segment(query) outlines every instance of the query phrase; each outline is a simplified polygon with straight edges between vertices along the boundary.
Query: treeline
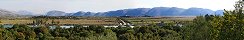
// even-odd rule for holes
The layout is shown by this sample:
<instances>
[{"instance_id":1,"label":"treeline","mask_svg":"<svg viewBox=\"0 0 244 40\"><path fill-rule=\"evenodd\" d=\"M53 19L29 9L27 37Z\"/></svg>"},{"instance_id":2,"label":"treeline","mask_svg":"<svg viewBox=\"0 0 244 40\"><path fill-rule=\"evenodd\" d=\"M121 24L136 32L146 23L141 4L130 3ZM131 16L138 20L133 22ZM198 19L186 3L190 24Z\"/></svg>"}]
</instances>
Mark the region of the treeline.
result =
<instances>
[{"instance_id":1,"label":"treeline","mask_svg":"<svg viewBox=\"0 0 244 40\"><path fill-rule=\"evenodd\" d=\"M0 28L0 40L180 40L181 38L180 34L176 31L170 30L163 27L152 26L144 27L137 27L133 28L127 27L117 27L119 28L107 27L107 28L100 26L95 26L85 27L77 26L73 28L64 28L58 27L55 29L50 29L47 27L29 27L25 25L15 25L11 28Z\"/></svg>"},{"instance_id":2,"label":"treeline","mask_svg":"<svg viewBox=\"0 0 244 40\"><path fill-rule=\"evenodd\" d=\"M181 31L182 31L182 35L183 39L192 40L200 40L198 39L205 40L244 40L244 9L243 11L244 5L244 1L240 0L241 1L236 2L235 6L235 10L225 10L224 14L223 16L215 15L210 15L200 16L195 19L194 19L193 23L188 23L188 25L184 26Z\"/></svg>"}]
</instances>

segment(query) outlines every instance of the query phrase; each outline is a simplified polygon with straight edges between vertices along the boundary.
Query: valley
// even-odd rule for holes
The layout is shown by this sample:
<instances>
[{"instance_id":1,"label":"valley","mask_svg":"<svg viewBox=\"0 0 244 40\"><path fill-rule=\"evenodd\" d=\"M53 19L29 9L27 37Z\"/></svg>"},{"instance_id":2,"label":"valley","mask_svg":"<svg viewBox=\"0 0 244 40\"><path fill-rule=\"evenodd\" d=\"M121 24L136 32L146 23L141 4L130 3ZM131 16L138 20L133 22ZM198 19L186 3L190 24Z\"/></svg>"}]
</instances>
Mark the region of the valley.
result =
<instances>
[{"instance_id":1,"label":"valley","mask_svg":"<svg viewBox=\"0 0 244 40\"><path fill-rule=\"evenodd\" d=\"M0 23L1 25L12 24L12 25L15 24L33 25L43 25L47 26L58 25L63 26L67 25L71 26L78 25L88 26L93 25L98 25L110 27L115 27L128 25L131 26L142 26L154 24L165 23L173 23L184 22L188 22L192 21L195 17L79 17L65 16L67 17L63 16L54 16L56 17L48 16L38 16L36 17L21 18L11 19L0 19Z\"/></svg>"}]
</instances>

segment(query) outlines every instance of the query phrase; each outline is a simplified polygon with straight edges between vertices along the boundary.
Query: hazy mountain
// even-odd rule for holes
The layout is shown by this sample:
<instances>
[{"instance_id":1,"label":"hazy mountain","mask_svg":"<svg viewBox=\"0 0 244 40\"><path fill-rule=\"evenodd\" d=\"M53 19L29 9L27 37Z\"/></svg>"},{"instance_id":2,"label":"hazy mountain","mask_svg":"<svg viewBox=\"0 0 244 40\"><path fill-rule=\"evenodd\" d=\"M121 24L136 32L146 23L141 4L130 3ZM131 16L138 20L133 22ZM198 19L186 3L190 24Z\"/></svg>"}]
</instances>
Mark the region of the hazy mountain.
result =
<instances>
[{"instance_id":1,"label":"hazy mountain","mask_svg":"<svg viewBox=\"0 0 244 40\"><path fill-rule=\"evenodd\" d=\"M97 13L96 13L92 16L105 16L104 13L105 12L99 12Z\"/></svg>"},{"instance_id":2,"label":"hazy mountain","mask_svg":"<svg viewBox=\"0 0 244 40\"><path fill-rule=\"evenodd\" d=\"M85 12L81 11L74 13L67 13L60 11L51 11L46 14L49 16L126 16L124 15L131 16L142 16L146 15L153 16L197 16L201 15L210 14L223 15L223 10L219 10L215 11L209 9L197 8L192 8L186 9L174 7L157 7L153 8L143 8L129 9L125 9L112 11L104 12L95 13L91 12Z\"/></svg>"},{"instance_id":3,"label":"hazy mountain","mask_svg":"<svg viewBox=\"0 0 244 40\"><path fill-rule=\"evenodd\" d=\"M188 9L187 9L179 15L184 16L196 16L208 14L212 14L216 12L209 9L197 8L190 8Z\"/></svg>"},{"instance_id":4,"label":"hazy mountain","mask_svg":"<svg viewBox=\"0 0 244 40\"><path fill-rule=\"evenodd\" d=\"M19 11L15 12L19 15L26 16L33 16L37 15L32 12L24 10Z\"/></svg>"},{"instance_id":5,"label":"hazy mountain","mask_svg":"<svg viewBox=\"0 0 244 40\"><path fill-rule=\"evenodd\" d=\"M116 11L111 11L103 13L104 16L121 16L126 15L124 14L128 11L126 10L118 10Z\"/></svg>"},{"instance_id":6,"label":"hazy mountain","mask_svg":"<svg viewBox=\"0 0 244 40\"><path fill-rule=\"evenodd\" d=\"M173 8L163 7L155 7L157 8L152 8L152 9L148 11L146 15L153 16L177 16L185 10L181 8L171 7Z\"/></svg>"},{"instance_id":7,"label":"hazy mountain","mask_svg":"<svg viewBox=\"0 0 244 40\"><path fill-rule=\"evenodd\" d=\"M213 11L209 9L197 8L192 8L186 9L174 7L157 7L153 8L149 9L151 8L143 8L131 9L127 9L114 11L110 11L103 13L105 16L122 16L126 15L131 16L141 16L145 15L154 16L196 16L208 14L217 14L215 15L220 14L224 13L223 12L223 10Z\"/></svg>"},{"instance_id":8,"label":"hazy mountain","mask_svg":"<svg viewBox=\"0 0 244 40\"><path fill-rule=\"evenodd\" d=\"M46 16L66 16L68 14L62 11L52 10L54 11L51 11L47 12Z\"/></svg>"},{"instance_id":9,"label":"hazy mountain","mask_svg":"<svg viewBox=\"0 0 244 40\"><path fill-rule=\"evenodd\" d=\"M114 10L116 11L100 12L96 13L92 12L85 12L81 11L72 13L67 13L62 11L58 11L56 10L50 11L45 14L47 16L126 16L124 15L131 16L142 16L146 15L153 16L197 16L201 15L210 14L223 15L224 10L223 12L223 10L212 11L214 10L199 8L192 8L186 9L174 7L156 7L154 8L142 8L130 9ZM13 17L21 15L22 16L28 16L26 15L30 16L29 15L35 16L34 13L27 11L24 10L15 12L5 10L1 9L0 10L0 17Z\"/></svg>"},{"instance_id":10,"label":"hazy mountain","mask_svg":"<svg viewBox=\"0 0 244 40\"><path fill-rule=\"evenodd\" d=\"M103 13L103 16L122 16L126 15L131 16L141 16L147 13L148 11L149 10L151 9L147 8L139 8L137 9L129 9L119 10L106 12ZM97 14L98 14L98 13L97 12Z\"/></svg>"},{"instance_id":11,"label":"hazy mountain","mask_svg":"<svg viewBox=\"0 0 244 40\"><path fill-rule=\"evenodd\" d=\"M15 17L20 16L14 12L6 10L0 9L0 17Z\"/></svg>"},{"instance_id":12,"label":"hazy mountain","mask_svg":"<svg viewBox=\"0 0 244 40\"><path fill-rule=\"evenodd\" d=\"M138 8L136 9L128 9L125 14L125 15L132 16L142 16L146 14L150 9L151 8Z\"/></svg>"}]
</instances>

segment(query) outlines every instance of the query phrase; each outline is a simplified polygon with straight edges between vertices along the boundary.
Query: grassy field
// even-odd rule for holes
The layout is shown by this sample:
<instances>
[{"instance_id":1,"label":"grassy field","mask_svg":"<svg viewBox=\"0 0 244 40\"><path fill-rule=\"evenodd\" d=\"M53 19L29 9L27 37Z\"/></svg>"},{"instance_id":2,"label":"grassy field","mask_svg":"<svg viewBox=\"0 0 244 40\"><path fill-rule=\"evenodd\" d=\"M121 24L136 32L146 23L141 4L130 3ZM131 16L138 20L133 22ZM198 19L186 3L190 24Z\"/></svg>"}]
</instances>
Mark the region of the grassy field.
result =
<instances>
[{"instance_id":1,"label":"grassy field","mask_svg":"<svg viewBox=\"0 0 244 40\"><path fill-rule=\"evenodd\" d=\"M52 22L52 20L58 22L56 21L61 22L58 24L74 24L89 25L118 25L119 23L118 19L117 18L109 17L82 17L84 18L74 19L47 19L49 20L45 23L47 24L51 24ZM122 18L126 20L128 20L126 21L133 23L131 24L139 25L148 24L152 24L159 23L163 21L165 23L175 22L179 21L183 22L181 21L191 21L196 17L133 17L131 18ZM34 20L35 22L35 19L28 19L24 18L26 19L0 19L1 23L0 24L26 24L33 23Z\"/></svg>"},{"instance_id":2,"label":"grassy field","mask_svg":"<svg viewBox=\"0 0 244 40\"><path fill-rule=\"evenodd\" d=\"M94 25L107 24L118 24L117 20L115 19L117 18L84 18L80 19L47 19L49 20L45 23L50 24L51 24L52 20L57 21L59 21L61 25L62 24L87 24ZM12 20L8 19L1 19L0 21L2 22L0 24L23 24L34 23L32 22L36 20L34 19L13 19L15 20L11 19Z\"/></svg>"},{"instance_id":3,"label":"grassy field","mask_svg":"<svg viewBox=\"0 0 244 40\"><path fill-rule=\"evenodd\" d=\"M133 24L137 25L146 24L153 24L162 22L166 23L175 22L180 22L187 21L191 21L196 17L137 17L135 18L123 18L126 20L132 23Z\"/></svg>"},{"instance_id":4,"label":"grassy field","mask_svg":"<svg viewBox=\"0 0 244 40\"><path fill-rule=\"evenodd\" d=\"M5 20L0 20L2 22L0 24L25 24L32 23L34 21L32 20L11 20L3 19Z\"/></svg>"}]
</instances>

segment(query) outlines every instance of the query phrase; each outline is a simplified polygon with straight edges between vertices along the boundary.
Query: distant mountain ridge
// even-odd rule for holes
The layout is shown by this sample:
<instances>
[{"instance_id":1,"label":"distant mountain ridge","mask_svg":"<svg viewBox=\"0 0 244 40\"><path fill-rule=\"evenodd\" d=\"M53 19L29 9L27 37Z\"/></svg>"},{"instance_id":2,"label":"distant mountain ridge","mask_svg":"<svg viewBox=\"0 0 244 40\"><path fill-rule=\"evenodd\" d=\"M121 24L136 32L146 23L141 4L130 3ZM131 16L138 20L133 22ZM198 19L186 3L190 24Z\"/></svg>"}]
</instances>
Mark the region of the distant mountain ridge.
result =
<instances>
[{"instance_id":1,"label":"distant mountain ridge","mask_svg":"<svg viewBox=\"0 0 244 40\"><path fill-rule=\"evenodd\" d=\"M0 15L1 19L3 17L15 17L20 16L14 12L2 9L0 9Z\"/></svg>"},{"instance_id":2,"label":"distant mountain ridge","mask_svg":"<svg viewBox=\"0 0 244 40\"><path fill-rule=\"evenodd\" d=\"M196 16L208 14L223 15L224 10L223 12L223 10L212 11L214 10L199 8L190 8L186 9L174 7L156 7L154 8L141 8L129 9L113 10L115 11L100 12L96 13L92 12L86 12L80 11L78 12L68 13L61 11L56 10L50 11L45 14L45 16L104 16L108 17L123 16L127 15L128 16L146 16L144 15L151 16ZM15 12L6 10L0 9L0 17L10 17L25 16L36 16L38 15L34 15L34 13L27 11L23 10L25 11L19 11Z\"/></svg>"},{"instance_id":3,"label":"distant mountain ridge","mask_svg":"<svg viewBox=\"0 0 244 40\"><path fill-rule=\"evenodd\" d=\"M51 11L47 12L46 16L66 16L68 14L62 11L52 10L54 11Z\"/></svg>"},{"instance_id":4,"label":"distant mountain ridge","mask_svg":"<svg viewBox=\"0 0 244 40\"><path fill-rule=\"evenodd\" d=\"M34 16L36 15L32 12L24 10L19 11L15 12L16 14L24 16Z\"/></svg>"},{"instance_id":5,"label":"distant mountain ridge","mask_svg":"<svg viewBox=\"0 0 244 40\"><path fill-rule=\"evenodd\" d=\"M97 13L89 12L85 12L81 11L73 13L67 13L58 11L56 12L51 11L51 13L49 12L48 11L47 16L126 16L124 15L133 16L142 16L146 15L153 16L197 16L201 15L210 14L223 15L223 10L219 10L215 11L209 9L197 8L192 8L186 9L174 7L156 7L154 8L143 8L129 9L125 9L112 11L104 12Z\"/></svg>"}]
</instances>

